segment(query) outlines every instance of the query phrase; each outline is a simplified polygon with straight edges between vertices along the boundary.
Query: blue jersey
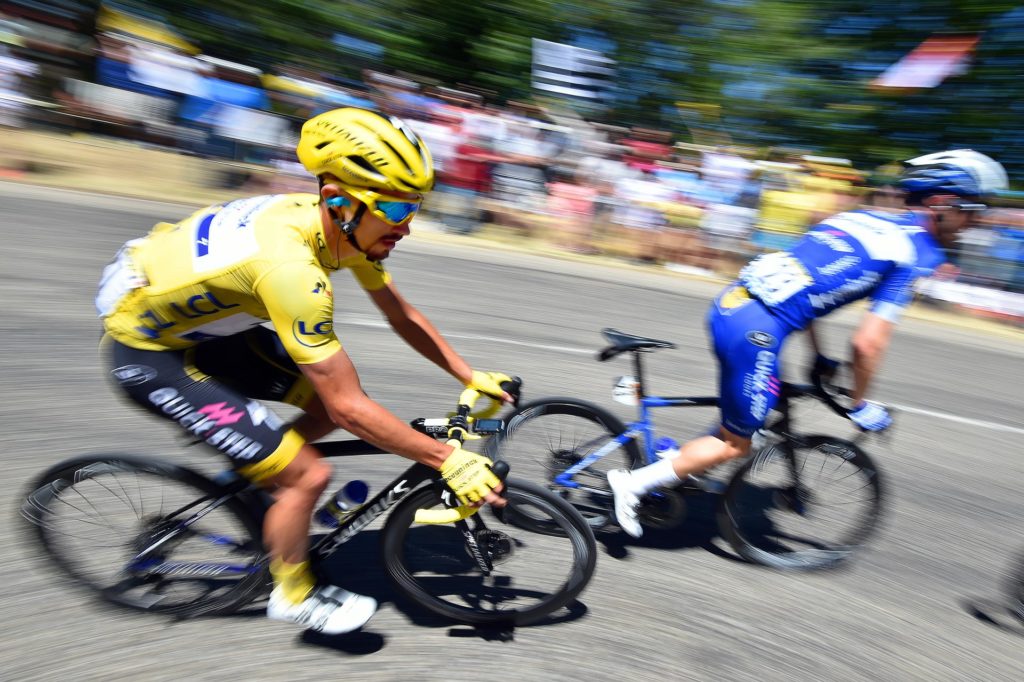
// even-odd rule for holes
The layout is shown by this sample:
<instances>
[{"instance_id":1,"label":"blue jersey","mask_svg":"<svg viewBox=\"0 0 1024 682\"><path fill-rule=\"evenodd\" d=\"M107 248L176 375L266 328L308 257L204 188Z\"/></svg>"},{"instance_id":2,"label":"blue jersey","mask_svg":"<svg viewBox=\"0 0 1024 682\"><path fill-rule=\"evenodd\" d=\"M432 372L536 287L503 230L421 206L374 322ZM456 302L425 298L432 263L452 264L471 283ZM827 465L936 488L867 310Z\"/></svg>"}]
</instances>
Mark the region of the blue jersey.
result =
<instances>
[{"instance_id":1,"label":"blue jersey","mask_svg":"<svg viewBox=\"0 0 1024 682\"><path fill-rule=\"evenodd\" d=\"M836 215L811 228L790 251L765 254L751 261L740 273L739 280L752 296L759 300L784 324L793 329L803 329L812 321L847 303L867 297L872 299L871 312L895 323L912 297L912 284L918 277L931 274L946 259L942 249L922 224L922 218L911 212L899 214L859 210Z\"/></svg>"}]
</instances>

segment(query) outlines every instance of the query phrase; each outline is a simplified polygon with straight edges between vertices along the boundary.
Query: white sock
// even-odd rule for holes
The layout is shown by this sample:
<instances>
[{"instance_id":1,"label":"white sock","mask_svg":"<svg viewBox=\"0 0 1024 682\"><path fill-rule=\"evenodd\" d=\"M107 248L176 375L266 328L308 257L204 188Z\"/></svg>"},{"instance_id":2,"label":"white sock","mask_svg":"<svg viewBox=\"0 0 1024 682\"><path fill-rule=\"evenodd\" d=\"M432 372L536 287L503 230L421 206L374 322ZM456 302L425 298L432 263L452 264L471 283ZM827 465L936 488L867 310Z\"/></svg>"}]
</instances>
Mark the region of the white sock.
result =
<instances>
[{"instance_id":1,"label":"white sock","mask_svg":"<svg viewBox=\"0 0 1024 682\"><path fill-rule=\"evenodd\" d=\"M631 492L640 496L653 489L660 487L670 487L682 482L674 471L672 460L663 459L644 467L630 471Z\"/></svg>"}]
</instances>

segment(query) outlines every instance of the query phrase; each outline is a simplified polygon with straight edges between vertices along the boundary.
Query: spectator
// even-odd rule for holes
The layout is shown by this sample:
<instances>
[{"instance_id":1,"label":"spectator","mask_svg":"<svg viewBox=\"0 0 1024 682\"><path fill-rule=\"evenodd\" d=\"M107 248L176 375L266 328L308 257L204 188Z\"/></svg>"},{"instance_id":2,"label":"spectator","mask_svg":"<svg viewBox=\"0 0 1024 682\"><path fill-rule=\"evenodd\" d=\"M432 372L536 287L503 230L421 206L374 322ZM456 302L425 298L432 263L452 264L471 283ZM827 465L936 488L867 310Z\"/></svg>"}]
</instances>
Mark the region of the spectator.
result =
<instances>
[{"instance_id":1,"label":"spectator","mask_svg":"<svg viewBox=\"0 0 1024 682\"><path fill-rule=\"evenodd\" d=\"M615 198L617 203L611 220L617 224L616 233L622 243L627 246L627 254L643 262L653 263L658 261L657 234L668 223L660 207L665 202L675 201L677 194L670 186L660 181L652 174L644 173L639 177L622 179L615 185Z\"/></svg>"},{"instance_id":2,"label":"spectator","mask_svg":"<svg viewBox=\"0 0 1024 682\"><path fill-rule=\"evenodd\" d=\"M548 184L548 196L547 207L553 221L554 241L565 250L580 253L595 253L592 243L593 220L598 192L597 188L586 183L578 173L570 171L561 171L554 181Z\"/></svg>"},{"instance_id":3,"label":"spectator","mask_svg":"<svg viewBox=\"0 0 1024 682\"><path fill-rule=\"evenodd\" d=\"M436 204L443 217L443 221L452 232L465 235L476 231L481 223L482 213L481 198L489 193L491 184L490 166L498 158L481 142L479 137L467 132L464 127L459 134L463 141L455 146L454 152L448 160L447 170L438 182L437 191L442 197Z\"/></svg>"},{"instance_id":4,"label":"spectator","mask_svg":"<svg viewBox=\"0 0 1024 682\"><path fill-rule=\"evenodd\" d=\"M25 94L23 86L23 78L37 75L38 69L36 65L15 55L4 43L0 41L0 127L6 127L19 128L23 127L23 115L26 109ZM11 41L17 41L16 35L5 39Z\"/></svg>"}]
</instances>

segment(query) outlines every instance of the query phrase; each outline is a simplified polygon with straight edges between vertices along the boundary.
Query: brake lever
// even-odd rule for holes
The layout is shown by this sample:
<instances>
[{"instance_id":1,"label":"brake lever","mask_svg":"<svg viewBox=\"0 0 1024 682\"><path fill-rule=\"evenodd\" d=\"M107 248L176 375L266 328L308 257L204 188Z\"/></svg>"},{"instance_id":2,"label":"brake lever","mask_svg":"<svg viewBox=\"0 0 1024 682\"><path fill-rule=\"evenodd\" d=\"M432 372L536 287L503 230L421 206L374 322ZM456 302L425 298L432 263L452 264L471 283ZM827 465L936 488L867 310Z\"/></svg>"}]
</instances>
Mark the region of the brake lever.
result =
<instances>
[{"instance_id":1,"label":"brake lever","mask_svg":"<svg viewBox=\"0 0 1024 682\"><path fill-rule=\"evenodd\" d=\"M500 388L513 397L513 406L518 408L521 398L521 391L523 380L519 377L511 377L510 381L504 381L499 384Z\"/></svg>"}]
</instances>

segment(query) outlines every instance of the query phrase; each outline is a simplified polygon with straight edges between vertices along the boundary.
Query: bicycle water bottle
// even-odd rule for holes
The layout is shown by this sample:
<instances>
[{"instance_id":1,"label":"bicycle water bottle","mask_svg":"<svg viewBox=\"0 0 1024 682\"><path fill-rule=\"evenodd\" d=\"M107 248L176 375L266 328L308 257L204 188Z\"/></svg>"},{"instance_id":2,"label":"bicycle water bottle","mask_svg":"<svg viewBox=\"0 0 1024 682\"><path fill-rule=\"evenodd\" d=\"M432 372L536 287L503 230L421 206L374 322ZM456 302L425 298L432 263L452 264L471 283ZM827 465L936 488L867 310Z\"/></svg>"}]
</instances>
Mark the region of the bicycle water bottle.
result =
<instances>
[{"instance_id":1,"label":"bicycle water bottle","mask_svg":"<svg viewBox=\"0 0 1024 682\"><path fill-rule=\"evenodd\" d=\"M369 490L368 485L360 480L352 480L336 492L314 515L315 520L322 525L329 528L337 528L344 519L364 504L367 498Z\"/></svg>"},{"instance_id":2,"label":"bicycle water bottle","mask_svg":"<svg viewBox=\"0 0 1024 682\"><path fill-rule=\"evenodd\" d=\"M655 454L660 459L667 459L671 460L677 457L680 453L680 445L676 440L670 437L659 437L655 442Z\"/></svg>"}]
</instances>

